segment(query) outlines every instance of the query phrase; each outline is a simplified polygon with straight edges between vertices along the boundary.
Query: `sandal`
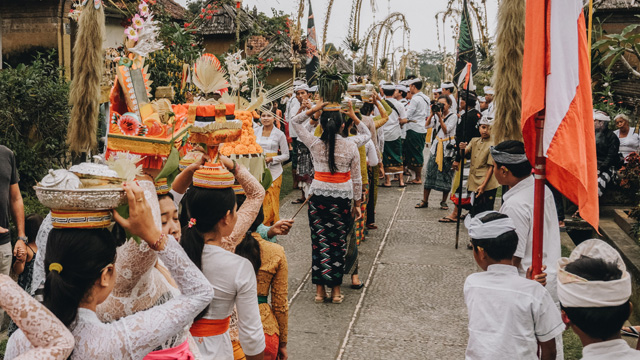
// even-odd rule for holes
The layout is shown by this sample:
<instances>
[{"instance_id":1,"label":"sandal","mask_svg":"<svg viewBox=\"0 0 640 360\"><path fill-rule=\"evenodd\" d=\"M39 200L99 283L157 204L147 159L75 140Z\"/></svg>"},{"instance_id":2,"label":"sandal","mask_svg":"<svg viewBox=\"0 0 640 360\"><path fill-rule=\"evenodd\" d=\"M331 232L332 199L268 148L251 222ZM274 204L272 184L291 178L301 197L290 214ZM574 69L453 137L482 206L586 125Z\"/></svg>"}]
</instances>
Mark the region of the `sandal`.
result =
<instances>
[{"instance_id":1,"label":"sandal","mask_svg":"<svg viewBox=\"0 0 640 360\"><path fill-rule=\"evenodd\" d=\"M473 245L470 243L467 244L467 249L469 250L473 250Z\"/></svg>"},{"instance_id":2,"label":"sandal","mask_svg":"<svg viewBox=\"0 0 640 360\"><path fill-rule=\"evenodd\" d=\"M307 199L297 199L291 202L293 204L300 204L305 203L303 202Z\"/></svg>"},{"instance_id":3,"label":"sandal","mask_svg":"<svg viewBox=\"0 0 640 360\"><path fill-rule=\"evenodd\" d=\"M340 294L340 295L336 297L332 297L331 302L334 304L340 304L342 303L344 299L344 295L342 294Z\"/></svg>"},{"instance_id":4,"label":"sandal","mask_svg":"<svg viewBox=\"0 0 640 360\"><path fill-rule=\"evenodd\" d=\"M453 219L446 217L443 218L438 220L440 223L454 223L458 221L455 219Z\"/></svg>"},{"instance_id":5,"label":"sandal","mask_svg":"<svg viewBox=\"0 0 640 360\"><path fill-rule=\"evenodd\" d=\"M372 224L367 224L367 228L371 230L379 229L378 228L378 226L374 223L370 223Z\"/></svg>"},{"instance_id":6,"label":"sandal","mask_svg":"<svg viewBox=\"0 0 640 360\"><path fill-rule=\"evenodd\" d=\"M322 303L326 302L329 298L325 295L325 297L321 297L316 295L314 300L316 304L317 303Z\"/></svg>"},{"instance_id":7,"label":"sandal","mask_svg":"<svg viewBox=\"0 0 640 360\"><path fill-rule=\"evenodd\" d=\"M413 185L422 185L422 182L420 181L412 180L414 181L409 181L408 184Z\"/></svg>"},{"instance_id":8,"label":"sandal","mask_svg":"<svg viewBox=\"0 0 640 360\"><path fill-rule=\"evenodd\" d=\"M390 183L389 185L385 184L381 184L383 185L380 185L380 187L390 188L391 187Z\"/></svg>"},{"instance_id":9,"label":"sandal","mask_svg":"<svg viewBox=\"0 0 640 360\"><path fill-rule=\"evenodd\" d=\"M358 290L364 287L364 283L362 282L359 284L354 284L350 285L350 288L353 289Z\"/></svg>"},{"instance_id":10,"label":"sandal","mask_svg":"<svg viewBox=\"0 0 640 360\"><path fill-rule=\"evenodd\" d=\"M621 334L627 336L635 337L636 338L640 337L640 333L638 331L635 327L636 326L632 326L628 327L623 327L621 330Z\"/></svg>"},{"instance_id":11,"label":"sandal","mask_svg":"<svg viewBox=\"0 0 640 360\"><path fill-rule=\"evenodd\" d=\"M448 210L449 208L446 202L445 203L444 201L440 203L440 209L443 210Z\"/></svg>"},{"instance_id":12,"label":"sandal","mask_svg":"<svg viewBox=\"0 0 640 360\"><path fill-rule=\"evenodd\" d=\"M427 208L428 206L428 202L425 202L424 200L420 200L422 201L414 207L417 208Z\"/></svg>"}]
</instances>

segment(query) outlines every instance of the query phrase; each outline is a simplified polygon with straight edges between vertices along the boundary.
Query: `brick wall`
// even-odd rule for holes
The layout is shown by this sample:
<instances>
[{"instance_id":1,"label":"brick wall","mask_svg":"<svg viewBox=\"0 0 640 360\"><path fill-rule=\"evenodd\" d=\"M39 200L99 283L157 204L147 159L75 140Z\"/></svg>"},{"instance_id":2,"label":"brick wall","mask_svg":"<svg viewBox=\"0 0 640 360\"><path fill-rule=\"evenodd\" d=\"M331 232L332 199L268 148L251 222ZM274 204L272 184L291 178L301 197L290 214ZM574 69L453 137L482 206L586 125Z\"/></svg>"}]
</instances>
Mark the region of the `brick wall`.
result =
<instances>
[{"instance_id":1,"label":"brick wall","mask_svg":"<svg viewBox=\"0 0 640 360\"><path fill-rule=\"evenodd\" d=\"M259 54L265 47L269 45L269 41L262 36L252 36L247 40L246 47L246 55L251 56Z\"/></svg>"}]
</instances>

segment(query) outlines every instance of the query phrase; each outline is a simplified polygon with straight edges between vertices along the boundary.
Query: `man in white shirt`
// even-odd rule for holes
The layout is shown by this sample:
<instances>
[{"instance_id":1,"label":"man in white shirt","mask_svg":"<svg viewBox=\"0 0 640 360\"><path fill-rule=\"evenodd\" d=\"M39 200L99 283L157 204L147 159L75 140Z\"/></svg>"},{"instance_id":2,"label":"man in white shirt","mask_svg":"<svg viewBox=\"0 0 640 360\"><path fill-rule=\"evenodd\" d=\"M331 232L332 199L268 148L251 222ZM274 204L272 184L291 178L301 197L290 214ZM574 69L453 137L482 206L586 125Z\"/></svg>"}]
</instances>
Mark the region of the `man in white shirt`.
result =
<instances>
[{"instance_id":1,"label":"man in white shirt","mask_svg":"<svg viewBox=\"0 0 640 360\"><path fill-rule=\"evenodd\" d=\"M509 190L503 195L503 204L499 212L506 214L514 221L519 239L518 247L513 258L513 263L518 269L521 276L525 277L527 269L532 265L533 222L534 200L534 179L530 172L532 168L526 156L523 142L510 140L501 143L492 148L491 152L494 162L494 175L499 184L509 186ZM561 255L560 235L554 198L550 189L545 186L544 220L543 239L543 256L542 263L546 266L547 280L546 288L554 300L558 301L556 288L557 262Z\"/></svg>"},{"instance_id":2,"label":"man in white shirt","mask_svg":"<svg viewBox=\"0 0 640 360\"><path fill-rule=\"evenodd\" d=\"M561 258L558 264L558 294L563 314L572 330L578 335L584 347L582 351L582 360L603 360L607 359L626 360L640 360L640 352L630 347L621 337L620 329L631 313L632 306L629 300L632 293L631 277L620 254L612 247L602 240L592 239L583 242L574 249L569 258Z\"/></svg>"},{"instance_id":3,"label":"man in white shirt","mask_svg":"<svg viewBox=\"0 0 640 360\"><path fill-rule=\"evenodd\" d=\"M441 83L442 94L448 96L451 100L452 106L451 104L450 112L454 114L458 114L458 106L457 101L454 95L453 96L454 88L454 84L451 82L443 82L445 83Z\"/></svg>"},{"instance_id":4,"label":"man in white shirt","mask_svg":"<svg viewBox=\"0 0 640 360\"><path fill-rule=\"evenodd\" d=\"M518 238L516 226L508 216L494 211L488 211L479 214L475 217L468 216L465 220L473 248L473 256L476 262L484 272L475 273L467 277L464 287L464 297L468 308L469 322L469 340L466 352L466 359L539 359L538 351L540 348L540 359L553 360L557 355L555 338L561 335L565 327L559 312L549 294L538 282L519 277L517 268L512 265L512 256L518 245Z\"/></svg>"},{"instance_id":5,"label":"man in white shirt","mask_svg":"<svg viewBox=\"0 0 640 360\"><path fill-rule=\"evenodd\" d=\"M400 125L406 123L406 114L404 106L393 98L397 90L394 84L386 84L381 87L385 96L387 102L392 109L389 119L382 127L384 136L384 147L383 160L385 172L385 181L382 187L391 187L391 179L394 175L398 175L399 179L399 186L404 188L402 147L401 132Z\"/></svg>"},{"instance_id":6,"label":"man in white shirt","mask_svg":"<svg viewBox=\"0 0 640 360\"><path fill-rule=\"evenodd\" d=\"M409 182L411 184L422 184L422 168L424 164L424 158L423 154L427 130L425 125L430 113L430 101L426 95L421 92L423 84L420 78L416 78L408 81L411 99L406 108L408 122L405 126L407 133L404 146L405 150L405 163L410 170L415 173L415 179Z\"/></svg>"},{"instance_id":7,"label":"man in white shirt","mask_svg":"<svg viewBox=\"0 0 640 360\"><path fill-rule=\"evenodd\" d=\"M493 88L489 86L485 86L483 89L485 94L485 99L487 104L487 108L489 111L489 113L493 114L494 112L494 105L493 100L494 94L494 90Z\"/></svg>"}]
</instances>

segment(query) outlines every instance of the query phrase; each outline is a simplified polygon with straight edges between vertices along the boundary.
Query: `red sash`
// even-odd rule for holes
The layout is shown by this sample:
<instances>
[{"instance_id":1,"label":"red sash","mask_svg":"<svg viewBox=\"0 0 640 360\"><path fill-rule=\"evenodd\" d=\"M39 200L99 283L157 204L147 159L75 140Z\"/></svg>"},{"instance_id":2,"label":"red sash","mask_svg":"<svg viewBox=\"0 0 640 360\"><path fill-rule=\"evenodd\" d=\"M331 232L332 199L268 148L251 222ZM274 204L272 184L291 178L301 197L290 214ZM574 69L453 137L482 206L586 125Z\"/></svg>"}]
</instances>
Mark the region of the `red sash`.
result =
<instances>
[{"instance_id":1,"label":"red sash","mask_svg":"<svg viewBox=\"0 0 640 360\"><path fill-rule=\"evenodd\" d=\"M332 183L343 183L351 180L351 172L340 173L336 173L332 174L331 172L315 172L314 179L325 182Z\"/></svg>"},{"instance_id":2,"label":"red sash","mask_svg":"<svg viewBox=\"0 0 640 360\"><path fill-rule=\"evenodd\" d=\"M195 337L207 337L219 335L223 334L229 329L230 317L223 319L202 319L195 321L192 325L190 329L190 333Z\"/></svg>"}]
</instances>

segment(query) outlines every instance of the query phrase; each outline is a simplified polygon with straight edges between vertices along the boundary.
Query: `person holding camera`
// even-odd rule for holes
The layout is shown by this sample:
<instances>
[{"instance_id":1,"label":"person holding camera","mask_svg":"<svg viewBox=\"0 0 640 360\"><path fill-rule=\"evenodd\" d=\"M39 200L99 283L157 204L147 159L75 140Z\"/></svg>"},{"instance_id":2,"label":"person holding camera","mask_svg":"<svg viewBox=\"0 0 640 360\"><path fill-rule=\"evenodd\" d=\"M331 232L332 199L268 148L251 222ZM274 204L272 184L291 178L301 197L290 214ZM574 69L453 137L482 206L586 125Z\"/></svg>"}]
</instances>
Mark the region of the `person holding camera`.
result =
<instances>
[{"instance_id":1,"label":"person holding camera","mask_svg":"<svg viewBox=\"0 0 640 360\"><path fill-rule=\"evenodd\" d=\"M430 150L431 154L428 161L424 185L423 200L414 207L419 208L424 208L428 207L428 201L431 190L434 189L442 192L442 200L439 207L443 210L448 210L447 202L447 198L451 189L453 172L451 171L455 153L455 135L458 118L455 113L450 112L451 103L451 98L445 95L441 95L435 103L431 107L431 114L427 120L425 127L429 128L433 127L436 134L436 138L432 145Z\"/></svg>"}]
</instances>

